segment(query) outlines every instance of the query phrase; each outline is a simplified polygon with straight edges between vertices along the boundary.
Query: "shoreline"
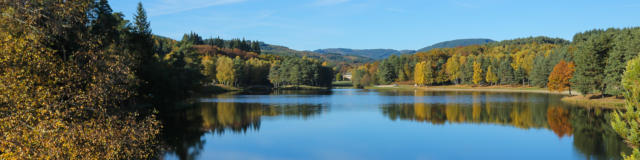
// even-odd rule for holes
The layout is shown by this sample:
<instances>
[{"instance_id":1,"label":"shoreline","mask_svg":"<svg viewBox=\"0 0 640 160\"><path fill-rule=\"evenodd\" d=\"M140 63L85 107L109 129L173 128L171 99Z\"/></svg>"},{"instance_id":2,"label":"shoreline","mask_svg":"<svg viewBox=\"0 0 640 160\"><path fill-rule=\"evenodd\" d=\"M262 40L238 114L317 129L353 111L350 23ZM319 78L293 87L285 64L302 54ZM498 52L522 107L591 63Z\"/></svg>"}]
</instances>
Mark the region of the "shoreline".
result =
<instances>
[{"instance_id":1,"label":"shoreline","mask_svg":"<svg viewBox=\"0 0 640 160\"><path fill-rule=\"evenodd\" d=\"M562 102L582 107L591 108L600 108L619 109L623 109L624 99L621 99L613 97L598 98L598 96L592 95L587 95L585 96L580 93L576 91L572 91L570 96L569 91L558 92L550 91L545 88L525 87L501 86L478 87L461 85L445 86L417 87L410 85L376 85L378 86L366 87L366 89L385 90L413 90L436 91L450 91L473 92L491 92L514 93L536 93L547 94L564 95L561 99Z\"/></svg>"},{"instance_id":2,"label":"shoreline","mask_svg":"<svg viewBox=\"0 0 640 160\"><path fill-rule=\"evenodd\" d=\"M550 91L545 88L523 87L499 86L483 87L465 86L461 85L447 86L418 87L416 87L409 85L400 85L396 86L392 85L379 85L371 87L367 87L367 89L392 89L411 90L415 90L438 91L459 91L472 92L476 91L489 92L508 92L515 93L513 92L526 93L543 93L550 94L569 95L569 91L557 92ZM571 94L573 96L578 95L582 95L576 91L572 91Z\"/></svg>"}]
</instances>

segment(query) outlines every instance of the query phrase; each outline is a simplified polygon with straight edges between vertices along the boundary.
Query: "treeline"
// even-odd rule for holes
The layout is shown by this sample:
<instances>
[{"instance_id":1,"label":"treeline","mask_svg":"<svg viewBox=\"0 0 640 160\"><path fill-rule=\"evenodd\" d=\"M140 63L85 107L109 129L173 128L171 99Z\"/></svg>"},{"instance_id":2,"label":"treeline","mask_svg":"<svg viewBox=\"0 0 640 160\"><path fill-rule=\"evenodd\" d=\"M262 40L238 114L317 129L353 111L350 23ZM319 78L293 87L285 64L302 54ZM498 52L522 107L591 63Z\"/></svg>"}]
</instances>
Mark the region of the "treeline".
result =
<instances>
[{"instance_id":1,"label":"treeline","mask_svg":"<svg viewBox=\"0 0 640 160\"><path fill-rule=\"evenodd\" d=\"M326 87L330 88L334 77L334 72L332 68L328 67L326 62L321 63L317 60L304 57L302 58L298 58L288 57L281 61L281 63L277 63L271 67L271 69L268 75L268 79L274 84L276 88L287 85L295 85L293 86L302 85L319 86Z\"/></svg>"},{"instance_id":2,"label":"treeline","mask_svg":"<svg viewBox=\"0 0 640 160\"><path fill-rule=\"evenodd\" d=\"M174 43L174 47L166 53L160 53L159 57L163 57L160 61L171 67L179 70L172 74L162 74L173 77L158 78L163 79L181 77L185 78L172 80L171 86L175 86L179 89L207 86L211 86L218 84L243 88L248 87L258 86L270 88L279 88L286 85L302 85L326 87L331 87L331 82L335 74L332 68L326 62L322 62L318 60L304 57L300 58L296 57L268 55L259 54L254 52L223 48L206 44L193 43L192 37L200 37L194 33L189 33L184 36L180 42ZM169 94L174 94L178 91L170 91Z\"/></svg>"},{"instance_id":3,"label":"treeline","mask_svg":"<svg viewBox=\"0 0 640 160\"><path fill-rule=\"evenodd\" d=\"M284 85L307 85L329 87L335 73L331 67L320 61L308 58L286 57L260 54L259 42L236 39L226 40L215 38L202 40L196 33L185 34L181 41L153 35L143 6L139 2L135 16L131 21L125 19L123 13L113 12L106 0L50 1L36 1L18 0L0 2L0 100L0 159L155 159L162 146L157 138L162 127L156 116L172 110L160 104L185 98L197 92L209 91L216 83L242 87L261 85L269 88Z\"/></svg>"},{"instance_id":4,"label":"treeline","mask_svg":"<svg viewBox=\"0 0 640 160\"><path fill-rule=\"evenodd\" d=\"M222 39L219 37L214 38L204 39L196 33L192 32L191 33L185 34L182 39L182 41L196 45L201 45L205 44L222 48L237 49L248 52L253 52L259 54L261 53L260 45L260 41L253 41L242 39L236 39L226 40Z\"/></svg>"},{"instance_id":5,"label":"treeline","mask_svg":"<svg viewBox=\"0 0 640 160\"><path fill-rule=\"evenodd\" d=\"M574 88L584 94L591 93L600 93L608 95L621 96L623 91L619 84L626 62L637 55L640 51L640 28L627 28L621 29L594 30L576 34L571 42L557 38L539 37L524 38L464 47L436 49L409 56L392 56L381 61L361 65L352 70L353 82L356 87L405 81L412 81L418 85L441 85L456 84L479 85L518 85L544 87L559 91Z\"/></svg>"}]
</instances>

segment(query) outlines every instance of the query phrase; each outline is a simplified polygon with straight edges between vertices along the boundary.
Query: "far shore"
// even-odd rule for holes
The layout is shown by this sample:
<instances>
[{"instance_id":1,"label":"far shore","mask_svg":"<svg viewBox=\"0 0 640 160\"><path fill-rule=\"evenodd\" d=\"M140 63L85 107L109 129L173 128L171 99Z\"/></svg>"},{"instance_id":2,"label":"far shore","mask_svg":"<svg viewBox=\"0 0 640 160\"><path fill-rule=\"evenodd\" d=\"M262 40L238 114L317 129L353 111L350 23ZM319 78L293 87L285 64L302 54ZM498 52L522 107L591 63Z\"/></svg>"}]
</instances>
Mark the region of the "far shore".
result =
<instances>
[{"instance_id":1,"label":"far shore","mask_svg":"<svg viewBox=\"0 0 640 160\"><path fill-rule=\"evenodd\" d=\"M395 90L415 90L438 91L455 91L472 92L476 91L487 92L501 92L524 93L536 93L551 94L566 95L562 99L563 102L572 104L577 105L582 107L595 108L604 108L621 109L624 103L624 99L621 98L611 97L600 98L600 96L591 94L587 95L583 95L576 91L572 91L570 95L568 91L558 92L554 91L550 91L545 88L530 87L512 86L481 86L459 85L435 86L426 86L418 87L411 85L378 85L370 87L366 87L366 89Z\"/></svg>"},{"instance_id":2,"label":"far shore","mask_svg":"<svg viewBox=\"0 0 640 160\"><path fill-rule=\"evenodd\" d=\"M368 89L399 89L418 90L441 91L472 91L495 92L517 92L536 93L557 94L566 95L570 95L568 91L559 92L551 91L545 88L528 87L512 86L481 86L459 85L435 86L426 86L418 87L410 85L377 85L372 87L368 87ZM579 92L573 91L572 90L571 95L581 95Z\"/></svg>"}]
</instances>

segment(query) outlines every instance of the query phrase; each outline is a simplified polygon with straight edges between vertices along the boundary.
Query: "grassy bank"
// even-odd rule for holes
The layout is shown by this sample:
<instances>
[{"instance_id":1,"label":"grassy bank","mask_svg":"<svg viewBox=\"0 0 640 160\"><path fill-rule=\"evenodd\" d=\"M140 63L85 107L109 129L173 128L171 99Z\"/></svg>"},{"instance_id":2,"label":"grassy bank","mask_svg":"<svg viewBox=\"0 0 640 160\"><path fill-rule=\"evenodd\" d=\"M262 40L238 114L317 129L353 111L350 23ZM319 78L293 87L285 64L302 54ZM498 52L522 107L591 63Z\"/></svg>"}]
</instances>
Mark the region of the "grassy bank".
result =
<instances>
[{"instance_id":1,"label":"grassy bank","mask_svg":"<svg viewBox=\"0 0 640 160\"><path fill-rule=\"evenodd\" d=\"M570 96L568 91L562 92L552 92L545 88L530 87L514 86L481 86L459 85L437 86L420 87L416 87L412 85L378 85L374 86L366 87L366 89L387 90L416 90L439 91L467 91L471 92L475 91L490 92L503 92L536 93L567 95L560 100L566 103L573 104L579 106L585 107L602 108L621 108L624 103L624 99L620 98L612 97L607 97L603 98L598 95L588 95L584 96L574 90Z\"/></svg>"},{"instance_id":2,"label":"grassy bank","mask_svg":"<svg viewBox=\"0 0 640 160\"><path fill-rule=\"evenodd\" d=\"M330 88L324 87L313 86L303 85L284 85L286 86L282 86L276 89L280 90L327 90Z\"/></svg>"},{"instance_id":3,"label":"grassy bank","mask_svg":"<svg viewBox=\"0 0 640 160\"><path fill-rule=\"evenodd\" d=\"M242 91L243 89L230 86L228 86L220 84L215 84L217 85L207 85L202 87L197 93L200 94L204 95L211 94L218 94L235 91Z\"/></svg>"},{"instance_id":4,"label":"grassy bank","mask_svg":"<svg viewBox=\"0 0 640 160\"><path fill-rule=\"evenodd\" d=\"M417 87L410 85L379 85L377 86L367 87L367 89L393 90L418 90L441 91L473 91L496 92L519 92L536 93L559 94L569 95L569 91L563 92L554 92L550 91L545 88L515 86L499 85L501 86L482 86L460 85L434 86L429 86ZM572 94L578 94L580 93L572 92Z\"/></svg>"},{"instance_id":5,"label":"grassy bank","mask_svg":"<svg viewBox=\"0 0 640 160\"><path fill-rule=\"evenodd\" d=\"M333 88L353 88L353 85L351 81L336 81L332 83Z\"/></svg>"},{"instance_id":6,"label":"grassy bank","mask_svg":"<svg viewBox=\"0 0 640 160\"><path fill-rule=\"evenodd\" d=\"M600 95L596 95L591 94L587 95L566 96L561 99L563 102L572 104L584 107L605 108L623 108L625 101L623 98L618 98L613 96L607 97L602 98Z\"/></svg>"}]
</instances>

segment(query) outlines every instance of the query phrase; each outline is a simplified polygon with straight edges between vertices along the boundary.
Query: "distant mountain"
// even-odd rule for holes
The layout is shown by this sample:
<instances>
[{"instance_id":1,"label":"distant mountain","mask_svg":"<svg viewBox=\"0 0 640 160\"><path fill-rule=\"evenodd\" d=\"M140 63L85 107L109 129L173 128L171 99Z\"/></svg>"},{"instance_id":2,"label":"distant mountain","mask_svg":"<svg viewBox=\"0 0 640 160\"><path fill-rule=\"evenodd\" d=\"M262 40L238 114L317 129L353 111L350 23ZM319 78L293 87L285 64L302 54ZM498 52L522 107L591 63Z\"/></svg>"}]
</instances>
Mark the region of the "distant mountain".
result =
<instances>
[{"instance_id":1,"label":"distant mountain","mask_svg":"<svg viewBox=\"0 0 640 160\"><path fill-rule=\"evenodd\" d=\"M374 59L358 55L348 55L337 53L319 53L308 51L300 51L288 48L283 46L267 44L265 43L261 43L260 46L262 53L266 54L270 54L282 56L292 56L301 57L305 56L307 57L320 59L333 62L337 64L340 63L363 63L367 62L376 61Z\"/></svg>"},{"instance_id":2,"label":"distant mountain","mask_svg":"<svg viewBox=\"0 0 640 160\"><path fill-rule=\"evenodd\" d=\"M322 54L335 53L344 55L359 56L367 57L376 60L383 59L388 57L394 54L398 55L403 54L408 54L415 53L415 51L413 50L405 50L383 49L359 49L337 48L329 48L327 49L318 49L313 51L313 52Z\"/></svg>"},{"instance_id":3,"label":"distant mountain","mask_svg":"<svg viewBox=\"0 0 640 160\"><path fill-rule=\"evenodd\" d=\"M450 48L462 46L475 45L480 45L496 41L489 39L459 39L455 40L441 42L418 50L405 50L383 49L358 49L340 48L336 48L318 49L311 52L323 54L327 54L331 53L345 55L356 56L360 56L370 58L376 60L384 59L392 55L411 54L418 52L422 52L430 50L436 48Z\"/></svg>"},{"instance_id":4,"label":"distant mountain","mask_svg":"<svg viewBox=\"0 0 640 160\"><path fill-rule=\"evenodd\" d=\"M480 45L496 41L489 39L458 39L456 40L446 41L437 43L427 47L422 48L417 50L417 52L424 52L428 51L432 49L439 48L451 48L463 46L476 45Z\"/></svg>"}]
</instances>

